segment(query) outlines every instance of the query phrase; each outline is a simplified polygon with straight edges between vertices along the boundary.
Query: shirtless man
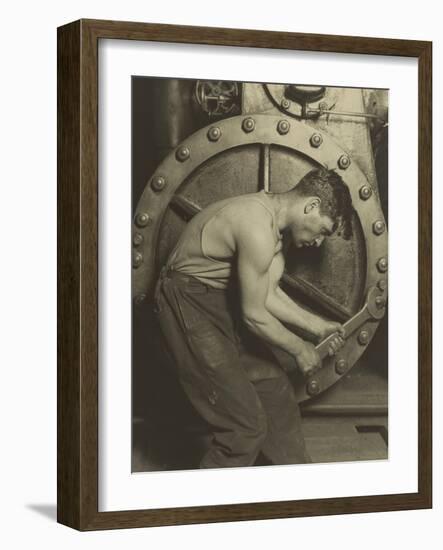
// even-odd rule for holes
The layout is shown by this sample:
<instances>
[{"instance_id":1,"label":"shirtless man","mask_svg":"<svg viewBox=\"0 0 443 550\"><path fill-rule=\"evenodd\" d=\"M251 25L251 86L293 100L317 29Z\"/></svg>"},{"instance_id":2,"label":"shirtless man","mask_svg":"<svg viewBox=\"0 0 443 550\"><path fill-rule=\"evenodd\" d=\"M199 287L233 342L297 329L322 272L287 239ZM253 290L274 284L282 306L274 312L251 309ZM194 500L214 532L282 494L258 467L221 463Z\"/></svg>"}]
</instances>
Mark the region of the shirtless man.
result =
<instances>
[{"instance_id":1,"label":"shirtless man","mask_svg":"<svg viewBox=\"0 0 443 550\"><path fill-rule=\"evenodd\" d=\"M294 368L309 376L322 365L313 343L304 340L286 328L283 323L296 326L310 333L319 341L333 333L338 333L330 347L330 354L336 353L343 344L343 328L340 324L328 321L307 311L293 301L278 285L285 265L282 249L282 233L287 232L296 248L318 246L339 229L345 238L349 238L352 206L349 190L335 171L320 168L311 171L292 189L284 193L275 194L262 191L217 201L201 211L189 222L162 271L156 290L155 299L159 322L182 387L195 409L207 423L213 437L209 448L200 461L200 468L243 466L253 465L260 451L272 464L290 464L310 461L304 445L299 408L287 373L277 366L268 344L282 349L294 357ZM252 379L248 374L248 364L268 365L274 374Z\"/></svg>"}]
</instances>

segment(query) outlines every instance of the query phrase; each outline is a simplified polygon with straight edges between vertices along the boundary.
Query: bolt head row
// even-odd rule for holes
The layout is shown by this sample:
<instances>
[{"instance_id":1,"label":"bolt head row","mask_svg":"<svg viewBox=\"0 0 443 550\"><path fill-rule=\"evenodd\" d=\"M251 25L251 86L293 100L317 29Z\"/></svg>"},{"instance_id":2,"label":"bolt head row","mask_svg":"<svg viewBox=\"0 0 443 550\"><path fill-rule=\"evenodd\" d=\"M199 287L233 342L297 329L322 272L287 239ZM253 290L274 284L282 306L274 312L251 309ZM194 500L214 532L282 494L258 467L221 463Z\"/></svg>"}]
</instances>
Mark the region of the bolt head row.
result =
<instances>
[{"instance_id":1,"label":"bolt head row","mask_svg":"<svg viewBox=\"0 0 443 550\"><path fill-rule=\"evenodd\" d=\"M218 141L221 136L221 131L219 127L212 127L208 130L207 135L208 139L213 142Z\"/></svg>"},{"instance_id":2,"label":"bolt head row","mask_svg":"<svg viewBox=\"0 0 443 550\"><path fill-rule=\"evenodd\" d=\"M288 121L286 120L280 120L277 126L277 131L282 135L284 135L288 133L290 128L290 125Z\"/></svg>"},{"instance_id":3,"label":"bolt head row","mask_svg":"<svg viewBox=\"0 0 443 550\"><path fill-rule=\"evenodd\" d=\"M145 227L149 224L151 220L149 214L148 214L144 212L141 212L136 215L135 220L135 224L139 227Z\"/></svg>"},{"instance_id":4,"label":"bolt head row","mask_svg":"<svg viewBox=\"0 0 443 550\"><path fill-rule=\"evenodd\" d=\"M363 200L367 200L371 197L372 193L372 189L368 186L364 185L366 186L362 186L359 191L360 198Z\"/></svg>"},{"instance_id":5,"label":"bolt head row","mask_svg":"<svg viewBox=\"0 0 443 550\"><path fill-rule=\"evenodd\" d=\"M377 287L380 289L378 290L385 291L387 288L387 281L384 279L380 279L377 284Z\"/></svg>"},{"instance_id":6,"label":"bolt head row","mask_svg":"<svg viewBox=\"0 0 443 550\"><path fill-rule=\"evenodd\" d=\"M317 395L320 391L320 385L318 381L314 379L314 380L309 381L306 388L307 393L312 396Z\"/></svg>"},{"instance_id":7,"label":"bolt head row","mask_svg":"<svg viewBox=\"0 0 443 550\"><path fill-rule=\"evenodd\" d=\"M286 110L290 108L291 104L291 103L288 99L284 98L281 101L281 107Z\"/></svg>"},{"instance_id":8,"label":"bolt head row","mask_svg":"<svg viewBox=\"0 0 443 550\"><path fill-rule=\"evenodd\" d=\"M350 166L351 162L351 160L349 156L345 154L342 154L338 160L338 165L340 169L345 170Z\"/></svg>"},{"instance_id":9,"label":"bolt head row","mask_svg":"<svg viewBox=\"0 0 443 550\"><path fill-rule=\"evenodd\" d=\"M314 133L310 138L310 143L312 147L317 148L321 145L323 141L323 137L318 133Z\"/></svg>"},{"instance_id":10,"label":"bolt head row","mask_svg":"<svg viewBox=\"0 0 443 550\"><path fill-rule=\"evenodd\" d=\"M190 151L188 147L186 146L182 146L178 148L176 152L176 158L181 162L183 162L190 158Z\"/></svg>"},{"instance_id":11,"label":"bolt head row","mask_svg":"<svg viewBox=\"0 0 443 550\"><path fill-rule=\"evenodd\" d=\"M154 176L151 182L151 186L154 190L158 192L163 190L166 185L166 181L164 177L160 176Z\"/></svg>"},{"instance_id":12,"label":"bolt head row","mask_svg":"<svg viewBox=\"0 0 443 550\"><path fill-rule=\"evenodd\" d=\"M378 220L374 222L372 227L373 229L373 233L378 236L379 235L381 235L385 230L385 225L384 221L380 220Z\"/></svg>"},{"instance_id":13,"label":"bolt head row","mask_svg":"<svg viewBox=\"0 0 443 550\"><path fill-rule=\"evenodd\" d=\"M133 257L133 266L134 268L138 268L143 262L143 255L139 252L134 252Z\"/></svg>"},{"instance_id":14,"label":"bolt head row","mask_svg":"<svg viewBox=\"0 0 443 550\"><path fill-rule=\"evenodd\" d=\"M140 246L143 243L144 239L143 235L140 233L135 233L133 236L133 245L136 247Z\"/></svg>"},{"instance_id":15,"label":"bolt head row","mask_svg":"<svg viewBox=\"0 0 443 550\"><path fill-rule=\"evenodd\" d=\"M377 261L377 268L380 273L384 273L387 271L388 267L388 263L387 258L383 257Z\"/></svg>"},{"instance_id":16,"label":"bolt head row","mask_svg":"<svg viewBox=\"0 0 443 550\"><path fill-rule=\"evenodd\" d=\"M344 374L347 371L348 367L347 362L345 359L341 358L336 361L335 366L336 373L340 375Z\"/></svg>"}]
</instances>

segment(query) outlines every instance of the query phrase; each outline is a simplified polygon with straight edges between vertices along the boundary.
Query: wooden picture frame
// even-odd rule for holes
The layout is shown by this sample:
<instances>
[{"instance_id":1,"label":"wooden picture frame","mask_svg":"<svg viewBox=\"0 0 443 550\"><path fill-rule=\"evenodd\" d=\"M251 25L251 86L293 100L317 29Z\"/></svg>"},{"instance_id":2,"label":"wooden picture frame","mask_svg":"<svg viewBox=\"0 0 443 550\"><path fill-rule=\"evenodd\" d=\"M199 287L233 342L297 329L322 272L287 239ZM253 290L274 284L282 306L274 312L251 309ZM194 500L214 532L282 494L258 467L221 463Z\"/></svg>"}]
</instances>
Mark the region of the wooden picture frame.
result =
<instances>
[{"instance_id":1,"label":"wooden picture frame","mask_svg":"<svg viewBox=\"0 0 443 550\"><path fill-rule=\"evenodd\" d=\"M309 516L427 508L432 507L432 378L431 367L432 325L432 189L432 42L359 37L305 34L267 31L92 20L80 20L58 28L58 522L80 530L91 530ZM106 512L98 512L98 188L98 43L100 39L117 39L296 50L418 58L419 107L418 134L419 163L418 170L419 192L419 293L418 422L418 491L413 493L287 501Z\"/></svg>"}]
</instances>

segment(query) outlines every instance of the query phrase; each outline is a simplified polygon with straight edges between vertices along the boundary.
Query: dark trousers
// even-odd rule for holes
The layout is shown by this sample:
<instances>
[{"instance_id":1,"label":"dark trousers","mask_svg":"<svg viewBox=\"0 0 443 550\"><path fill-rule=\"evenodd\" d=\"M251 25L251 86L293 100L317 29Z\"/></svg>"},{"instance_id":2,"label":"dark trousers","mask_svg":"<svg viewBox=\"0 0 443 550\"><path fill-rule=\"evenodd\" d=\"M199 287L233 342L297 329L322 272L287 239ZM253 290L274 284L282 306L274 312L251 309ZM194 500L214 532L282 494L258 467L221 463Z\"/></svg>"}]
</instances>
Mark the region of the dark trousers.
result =
<instances>
[{"instance_id":1,"label":"dark trousers","mask_svg":"<svg viewBox=\"0 0 443 550\"><path fill-rule=\"evenodd\" d=\"M155 308L164 337L180 382L190 402L209 426L213 437L209 448L201 459L200 468L232 467L253 465L260 450L274 464L290 464L310 462L305 447L298 404L295 399L292 385L285 372L278 367L263 342L246 331L239 323L238 301L234 291L210 288L191 276L163 269L155 292ZM272 376L268 374L259 379L250 380L247 368L248 364L272 366L272 369L262 369L264 373L272 371Z\"/></svg>"}]
</instances>

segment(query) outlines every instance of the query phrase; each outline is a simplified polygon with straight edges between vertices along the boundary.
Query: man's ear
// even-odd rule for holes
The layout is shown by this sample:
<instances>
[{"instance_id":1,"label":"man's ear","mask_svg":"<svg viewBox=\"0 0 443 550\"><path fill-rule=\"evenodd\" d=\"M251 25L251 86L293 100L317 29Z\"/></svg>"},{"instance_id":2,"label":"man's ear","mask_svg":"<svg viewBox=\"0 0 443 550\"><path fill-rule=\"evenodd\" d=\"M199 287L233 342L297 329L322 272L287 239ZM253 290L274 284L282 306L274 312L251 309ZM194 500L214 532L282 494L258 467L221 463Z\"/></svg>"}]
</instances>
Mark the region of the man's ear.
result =
<instances>
[{"instance_id":1,"label":"man's ear","mask_svg":"<svg viewBox=\"0 0 443 550\"><path fill-rule=\"evenodd\" d=\"M314 208L318 208L320 206L321 202L320 198L318 197L310 197L305 204L304 213L307 214L313 210Z\"/></svg>"}]
</instances>

